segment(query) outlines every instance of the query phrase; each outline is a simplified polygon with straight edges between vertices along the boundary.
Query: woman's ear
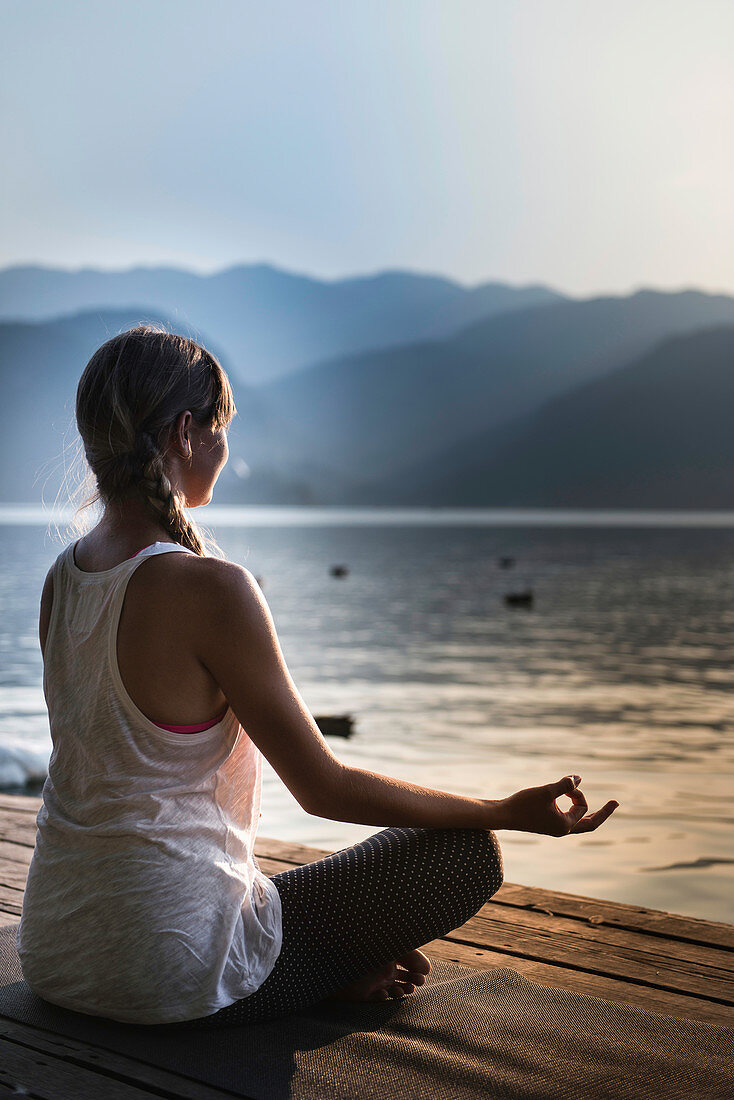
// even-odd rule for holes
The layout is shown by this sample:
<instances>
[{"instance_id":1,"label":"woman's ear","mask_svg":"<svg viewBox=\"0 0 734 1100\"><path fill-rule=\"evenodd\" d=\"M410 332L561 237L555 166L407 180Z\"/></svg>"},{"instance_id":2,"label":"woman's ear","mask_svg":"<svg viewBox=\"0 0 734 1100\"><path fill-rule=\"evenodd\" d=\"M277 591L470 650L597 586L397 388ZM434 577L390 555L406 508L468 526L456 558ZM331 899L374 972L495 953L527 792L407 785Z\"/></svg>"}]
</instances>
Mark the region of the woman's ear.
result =
<instances>
[{"instance_id":1,"label":"woman's ear","mask_svg":"<svg viewBox=\"0 0 734 1100\"><path fill-rule=\"evenodd\" d=\"M189 410L185 410L178 415L175 422L173 433L173 442L179 452L183 458L188 459L192 458L192 447L190 433L193 420L192 414Z\"/></svg>"}]
</instances>

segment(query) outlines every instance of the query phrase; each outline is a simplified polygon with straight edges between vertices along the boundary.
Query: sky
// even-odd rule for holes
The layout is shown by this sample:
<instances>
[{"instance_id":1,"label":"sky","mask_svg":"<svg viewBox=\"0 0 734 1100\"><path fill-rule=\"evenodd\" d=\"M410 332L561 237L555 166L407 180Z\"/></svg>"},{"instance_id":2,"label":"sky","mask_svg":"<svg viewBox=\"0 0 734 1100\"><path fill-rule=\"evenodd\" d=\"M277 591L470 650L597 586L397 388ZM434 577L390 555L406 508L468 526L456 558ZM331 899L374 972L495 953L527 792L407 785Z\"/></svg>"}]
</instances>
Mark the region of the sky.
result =
<instances>
[{"instance_id":1,"label":"sky","mask_svg":"<svg viewBox=\"0 0 734 1100\"><path fill-rule=\"evenodd\" d=\"M0 266L21 263L112 268L165 264L211 271L237 263L263 262L329 279L396 268L444 274L468 285L489 280L545 283L571 294L622 292L646 286L734 291L734 2L727 0L210 0L0 0L0 139L4 156L0 182Z\"/></svg>"}]
</instances>

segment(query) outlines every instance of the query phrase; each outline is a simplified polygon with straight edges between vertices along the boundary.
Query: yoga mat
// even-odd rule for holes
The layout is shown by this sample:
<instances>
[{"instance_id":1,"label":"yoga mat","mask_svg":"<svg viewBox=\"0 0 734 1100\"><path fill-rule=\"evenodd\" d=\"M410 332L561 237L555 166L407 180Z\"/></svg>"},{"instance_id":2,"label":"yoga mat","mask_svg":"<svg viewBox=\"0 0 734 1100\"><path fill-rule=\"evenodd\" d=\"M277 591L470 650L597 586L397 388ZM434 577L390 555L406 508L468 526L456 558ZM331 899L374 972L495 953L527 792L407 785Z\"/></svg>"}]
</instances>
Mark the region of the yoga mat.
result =
<instances>
[{"instance_id":1,"label":"yoga mat","mask_svg":"<svg viewBox=\"0 0 734 1100\"><path fill-rule=\"evenodd\" d=\"M731 1065L734 1031L714 1025L688 1022L533 983L509 969L480 972L435 959L427 984L402 1001L379 1004L325 1004L284 1019L224 1029L171 1031L165 1028L126 1025L63 1010L38 999L23 981L15 946L16 925L0 929L0 1015L117 1052L255 1100L474 1100L487 1097L580 1100L607 1098L638 1100L725 1100L734 1093Z\"/></svg>"}]
</instances>

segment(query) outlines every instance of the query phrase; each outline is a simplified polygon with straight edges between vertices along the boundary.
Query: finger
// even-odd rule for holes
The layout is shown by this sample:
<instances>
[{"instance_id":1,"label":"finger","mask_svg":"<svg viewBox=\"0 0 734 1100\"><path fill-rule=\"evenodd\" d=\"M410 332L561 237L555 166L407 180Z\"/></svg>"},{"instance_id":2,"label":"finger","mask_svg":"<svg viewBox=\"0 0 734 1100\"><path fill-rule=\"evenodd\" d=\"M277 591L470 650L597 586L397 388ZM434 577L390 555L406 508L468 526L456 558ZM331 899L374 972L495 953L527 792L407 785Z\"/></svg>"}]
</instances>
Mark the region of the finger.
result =
<instances>
[{"instance_id":1,"label":"finger","mask_svg":"<svg viewBox=\"0 0 734 1100\"><path fill-rule=\"evenodd\" d=\"M588 804L584 794L579 788L575 788L568 796L571 800L575 808L577 806L583 807L585 811L588 810Z\"/></svg>"},{"instance_id":2,"label":"finger","mask_svg":"<svg viewBox=\"0 0 734 1100\"><path fill-rule=\"evenodd\" d=\"M593 831L599 827L618 808L619 804L615 801L610 801L600 809L582 819L572 827L572 831L576 833Z\"/></svg>"},{"instance_id":3,"label":"finger","mask_svg":"<svg viewBox=\"0 0 734 1100\"><path fill-rule=\"evenodd\" d=\"M573 806L566 812L561 811L569 831L584 817L588 810L588 803L583 793L575 787L574 790L567 796L572 800Z\"/></svg>"},{"instance_id":4,"label":"finger","mask_svg":"<svg viewBox=\"0 0 734 1100\"><path fill-rule=\"evenodd\" d=\"M571 829L584 818L588 810L588 803L582 795L578 802L574 796L574 805L564 816Z\"/></svg>"},{"instance_id":5,"label":"finger","mask_svg":"<svg viewBox=\"0 0 734 1100\"><path fill-rule=\"evenodd\" d=\"M574 775L570 775L565 777L556 783L550 784L551 792L554 798L564 794L570 795L577 787L581 780L580 776Z\"/></svg>"}]
</instances>

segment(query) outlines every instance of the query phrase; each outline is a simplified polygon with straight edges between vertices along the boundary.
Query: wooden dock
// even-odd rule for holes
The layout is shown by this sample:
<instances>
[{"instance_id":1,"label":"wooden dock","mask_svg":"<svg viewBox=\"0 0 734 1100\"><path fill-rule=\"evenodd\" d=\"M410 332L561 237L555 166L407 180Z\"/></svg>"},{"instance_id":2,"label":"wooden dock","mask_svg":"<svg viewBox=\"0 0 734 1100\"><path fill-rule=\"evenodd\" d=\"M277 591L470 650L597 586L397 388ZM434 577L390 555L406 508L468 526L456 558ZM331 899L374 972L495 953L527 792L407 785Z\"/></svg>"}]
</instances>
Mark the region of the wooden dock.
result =
<instances>
[{"instance_id":1,"label":"wooden dock","mask_svg":"<svg viewBox=\"0 0 734 1100\"><path fill-rule=\"evenodd\" d=\"M424 946L427 954L481 970L512 968L530 980L685 1019L732 1025L734 997L734 926L574 895L505 883L493 900L461 928ZM135 1098L169 1096L205 1100L231 1094L106 1051L102 1069L99 1049L0 1017L0 1066L17 1067L9 1077L27 1080L29 1094L54 1100L66 1097ZM19 920L28 866L33 851L39 798L0 796L0 926ZM325 851L260 837L255 851L263 872L270 874L322 857ZM0 1073L0 1097L11 1096Z\"/></svg>"}]
</instances>

